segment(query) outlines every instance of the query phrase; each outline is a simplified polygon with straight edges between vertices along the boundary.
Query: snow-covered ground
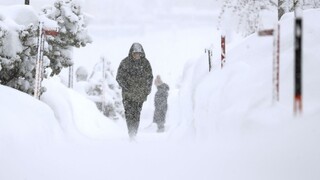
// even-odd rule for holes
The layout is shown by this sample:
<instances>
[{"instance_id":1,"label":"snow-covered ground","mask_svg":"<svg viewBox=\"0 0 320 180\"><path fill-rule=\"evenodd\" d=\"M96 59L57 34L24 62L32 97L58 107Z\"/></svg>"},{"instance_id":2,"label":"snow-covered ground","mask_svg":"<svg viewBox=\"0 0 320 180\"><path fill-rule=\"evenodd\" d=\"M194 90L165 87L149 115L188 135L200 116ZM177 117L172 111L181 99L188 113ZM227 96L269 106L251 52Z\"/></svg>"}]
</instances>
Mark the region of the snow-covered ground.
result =
<instances>
[{"instance_id":1,"label":"snow-covered ground","mask_svg":"<svg viewBox=\"0 0 320 180\"><path fill-rule=\"evenodd\" d=\"M132 43L139 42L143 45L147 56L152 66L154 74L162 74L163 80L171 86L166 133L156 134L154 126L150 125L152 121L154 88L143 108L140 130L136 143L129 143L124 120L113 121L105 117L95 108L95 104L74 90L66 88L57 76L43 82L48 90L39 101L30 96L0 85L0 179L7 180L58 180L75 179L80 180L95 179L181 179L261 180L305 179L315 180L320 178L320 129L320 76L318 68L320 64L319 58L320 24L314 23L320 16L320 9L304 11L304 21L303 114L295 118L293 112L293 23L292 14L285 15L281 22L280 102L272 104L272 37L259 37L254 34L240 41L233 39L227 42L227 63L224 69L219 68L219 32L215 30L215 13L203 13L209 16L208 20L199 21L193 20L181 22L177 16L172 22L154 21L159 23L144 24L125 26L119 24L99 26L95 23L90 30L93 36L94 43L74 52L75 66L85 66L90 71L103 55L112 62L115 70L120 62L127 54ZM213 71L209 73L207 56L203 49L213 47ZM176 12L194 14L192 9L185 10L177 9Z\"/></svg>"}]
</instances>

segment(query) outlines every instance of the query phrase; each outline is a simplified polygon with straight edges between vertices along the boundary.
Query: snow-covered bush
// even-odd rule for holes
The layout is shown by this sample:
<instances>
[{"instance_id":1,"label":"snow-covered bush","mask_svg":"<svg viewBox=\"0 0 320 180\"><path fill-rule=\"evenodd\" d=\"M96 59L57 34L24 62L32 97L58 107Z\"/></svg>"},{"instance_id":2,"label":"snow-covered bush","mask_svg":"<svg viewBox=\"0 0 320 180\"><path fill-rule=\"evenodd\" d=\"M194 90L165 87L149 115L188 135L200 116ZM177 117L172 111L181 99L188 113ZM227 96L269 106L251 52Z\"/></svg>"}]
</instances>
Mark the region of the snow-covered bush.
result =
<instances>
[{"instance_id":1,"label":"snow-covered bush","mask_svg":"<svg viewBox=\"0 0 320 180\"><path fill-rule=\"evenodd\" d=\"M122 101L121 91L119 86L115 79L113 71L111 68L111 62L102 57L100 62L96 64L90 77L89 82L90 86L87 93L90 99L96 103L98 108L102 111L104 115L112 119L116 120L120 118L124 117L124 113Z\"/></svg>"},{"instance_id":2,"label":"snow-covered bush","mask_svg":"<svg viewBox=\"0 0 320 180\"><path fill-rule=\"evenodd\" d=\"M77 82L82 81L86 81L88 77L88 73L86 69L85 68L81 66L82 67L78 67L76 71L76 80Z\"/></svg>"},{"instance_id":3,"label":"snow-covered bush","mask_svg":"<svg viewBox=\"0 0 320 180\"><path fill-rule=\"evenodd\" d=\"M88 24L87 17L82 11L81 5L80 1L76 0L57 0L54 4L54 6L47 7L43 9L43 15L52 20L57 21L59 28L59 33L57 36L48 38L49 50L47 54L45 54L50 60L50 66L52 70L51 76L59 74L62 68L68 67L73 65L72 56L72 51L73 47L84 47L88 43L92 42L91 38L87 32L87 26Z\"/></svg>"}]
</instances>

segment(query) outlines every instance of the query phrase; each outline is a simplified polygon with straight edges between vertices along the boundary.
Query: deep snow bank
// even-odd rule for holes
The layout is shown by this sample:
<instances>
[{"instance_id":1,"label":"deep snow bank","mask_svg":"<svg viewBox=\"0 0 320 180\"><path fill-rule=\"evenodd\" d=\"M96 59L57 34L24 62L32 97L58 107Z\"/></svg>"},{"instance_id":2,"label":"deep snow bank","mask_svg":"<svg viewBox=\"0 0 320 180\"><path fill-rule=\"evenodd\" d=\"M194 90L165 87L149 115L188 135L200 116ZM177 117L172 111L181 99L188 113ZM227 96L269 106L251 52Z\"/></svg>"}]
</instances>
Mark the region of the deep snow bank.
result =
<instances>
[{"instance_id":1,"label":"deep snow bank","mask_svg":"<svg viewBox=\"0 0 320 180\"><path fill-rule=\"evenodd\" d=\"M293 14L286 14L281 21L281 35L280 82L280 101L272 104L272 37L260 37L254 34L240 42L231 49L227 49L227 64L223 70L214 66L213 71L209 73L207 67L207 57L205 56L186 64L181 89L179 93L180 119L174 134L187 134L194 133L198 141L207 143L212 149L212 154L221 153L230 155L222 161L229 163L222 171L234 169L233 174L223 173L220 179L319 179L320 175L318 170L320 159L320 132L319 128L320 124L320 75L319 71L320 63L319 59L320 53L319 43L320 39L319 24L315 23L320 17L320 9L304 11L303 38L303 113L299 116L294 116L293 107L293 73L294 66L293 51ZM184 131L186 126L191 126L188 131ZM215 63L221 61L217 56ZM214 176L219 177L219 173Z\"/></svg>"},{"instance_id":2,"label":"deep snow bank","mask_svg":"<svg viewBox=\"0 0 320 180\"><path fill-rule=\"evenodd\" d=\"M315 23L316 19L320 17L320 9L309 10L304 12L303 57L303 113L300 117L295 117L293 111L293 68L294 64L293 55L293 14L287 14L281 21L281 46L280 69L280 101L274 104L272 102L272 37L260 37L256 34L251 35L232 49L227 49L227 63L224 69L220 69L216 65L210 74L207 69L207 57L203 56L196 61L191 62L185 66L183 84L180 91L182 113L183 119L194 126L197 136L203 138L212 137L216 133L239 134L259 131L262 129L285 127L291 126L293 122L307 124L314 124L316 119L320 119L320 77L318 69L320 65L320 61L316 58L320 56L318 41L320 41L319 25ZM221 61L216 58L215 63Z\"/></svg>"},{"instance_id":3,"label":"deep snow bank","mask_svg":"<svg viewBox=\"0 0 320 180\"><path fill-rule=\"evenodd\" d=\"M55 140L59 140L62 134L61 130L57 122L51 109L45 104L31 96L16 90L15 89L0 85L0 108L0 115L1 113L0 122L0 146L4 146L12 144L28 144L30 145L41 144Z\"/></svg>"},{"instance_id":4,"label":"deep snow bank","mask_svg":"<svg viewBox=\"0 0 320 180\"><path fill-rule=\"evenodd\" d=\"M121 128L112 120L106 117L99 111L94 102L77 92L73 90L68 88L60 82L60 78L56 77L44 81L44 85L48 90L41 96L41 100L50 106L54 112L55 116L57 119L66 135L71 139L82 139L86 137L89 137L97 139L110 139L126 137L126 133L125 128Z\"/></svg>"}]
</instances>

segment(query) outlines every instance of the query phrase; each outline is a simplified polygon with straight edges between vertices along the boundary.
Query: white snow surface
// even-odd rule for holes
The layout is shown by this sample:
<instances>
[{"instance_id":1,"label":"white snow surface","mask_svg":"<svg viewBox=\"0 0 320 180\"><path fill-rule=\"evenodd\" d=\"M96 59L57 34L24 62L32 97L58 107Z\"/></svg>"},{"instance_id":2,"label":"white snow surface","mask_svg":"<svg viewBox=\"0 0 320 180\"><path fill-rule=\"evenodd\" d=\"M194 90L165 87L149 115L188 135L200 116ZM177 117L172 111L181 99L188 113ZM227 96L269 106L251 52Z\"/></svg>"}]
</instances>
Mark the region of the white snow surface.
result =
<instances>
[{"instance_id":1,"label":"white snow surface","mask_svg":"<svg viewBox=\"0 0 320 180\"><path fill-rule=\"evenodd\" d=\"M74 90L66 88L62 83L67 79L64 75L47 79L43 83L47 90L39 100L8 87L0 86L0 180L64 180L75 179L79 180L132 179L173 179L193 180L197 179L210 180L214 179L225 180L298 180L302 179L315 180L320 179L320 74L318 69L320 53L320 24L316 23L320 15L320 9L304 11L303 58L303 114L294 117L293 107L293 14L286 14L281 21L280 101L272 104L272 37L260 37L254 34L244 39L237 39L235 35L227 41L227 62L224 68L220 70L220 32L215 29L215 22L211 21L216 14L202 11L208 18L199 23L195 20L181 22L177 16L169 23L155 21L151 26L148 22L127 26L121 24L93 25L91 31L95 41L89 46L74 50L75 67L84 66L90 70L103 54L113 63L115 70L120 62L128 53L130 47L133 42L141 42L152 66L154 75L160 74L170 87L169 104L166 127L166 132L158 135L154 124L152 124L154 87L143 108L139 132L136 142L129 142L126 132L125 120L112 121L101 114L93 102ZM204 48L213 48L213 70L208 73L208 60ZM191 15L197 11L176 9L177 12ZM1 12L2 16L8 17L6 13ZM20 12L16 6L15 13Z\"/></svg>"}]
</instances>

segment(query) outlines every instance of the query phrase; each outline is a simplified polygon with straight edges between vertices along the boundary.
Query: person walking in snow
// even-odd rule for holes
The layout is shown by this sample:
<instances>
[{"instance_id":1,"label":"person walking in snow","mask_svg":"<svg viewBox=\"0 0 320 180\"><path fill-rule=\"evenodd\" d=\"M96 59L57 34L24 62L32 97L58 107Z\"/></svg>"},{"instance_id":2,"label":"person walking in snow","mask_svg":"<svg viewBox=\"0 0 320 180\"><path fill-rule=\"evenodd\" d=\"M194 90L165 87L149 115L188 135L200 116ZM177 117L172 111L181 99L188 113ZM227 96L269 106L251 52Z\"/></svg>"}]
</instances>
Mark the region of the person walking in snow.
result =
<instances>
[{"instance_id":1,"label":"person walking in snow","mask_svg":"<svg viewBox=\"0 0 320 180\"><path fill-rule=\"evenodd\" d=\"M152 68L148 60L146 59L144 50L141 44L137 43L133 43L126 58L122 60L119 66L117 73L116 79L122 89L122 93L123 103L125 111L125 116L129 135L130 139L134 139L138 131L140 120L140 115L144 101L146 101L148 95L150 94L153 80Z\"/></svg>"},{"instance_id":2,"label":"person walking in snow","mask_svg":"<svg viewBox=\"0 0 320 180\"><path fill-rule=\"evenodd\" d=\"M169 87L167 84L162 82L160 75L158 75L155 80L154 83L157 88L157 91L155 95L154 101L155 109L154 113L153 122L157 124L158 130L157 128L157 132L164 132L164 127L166 116L167 109L168 107L167 102Z\"/></svg>"}]
</instances>

